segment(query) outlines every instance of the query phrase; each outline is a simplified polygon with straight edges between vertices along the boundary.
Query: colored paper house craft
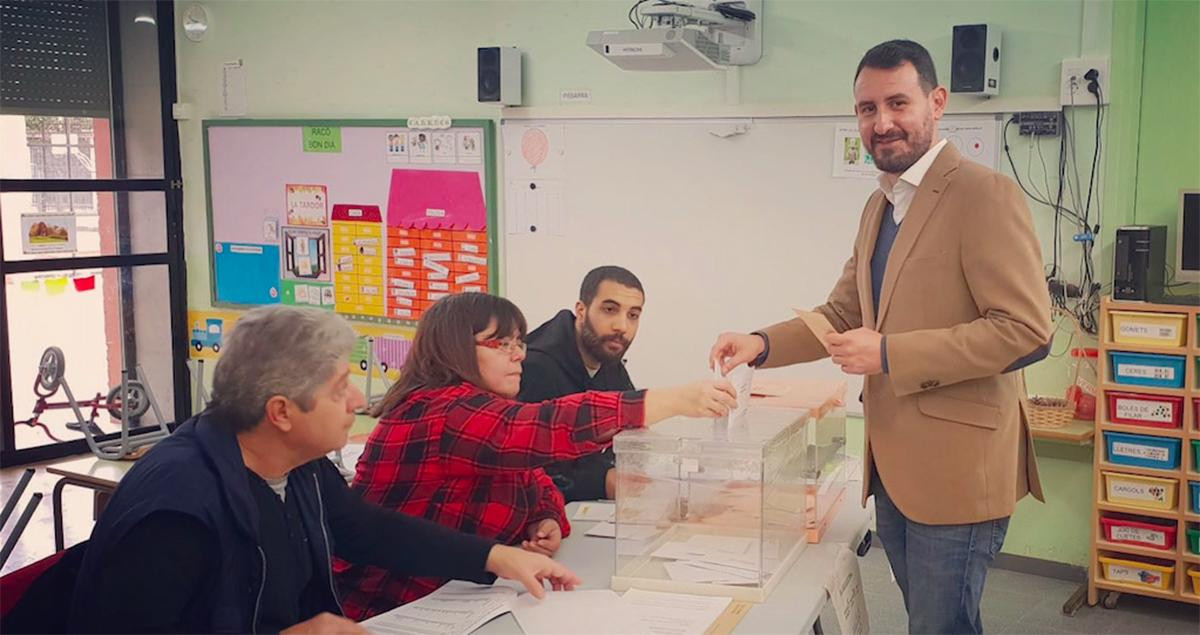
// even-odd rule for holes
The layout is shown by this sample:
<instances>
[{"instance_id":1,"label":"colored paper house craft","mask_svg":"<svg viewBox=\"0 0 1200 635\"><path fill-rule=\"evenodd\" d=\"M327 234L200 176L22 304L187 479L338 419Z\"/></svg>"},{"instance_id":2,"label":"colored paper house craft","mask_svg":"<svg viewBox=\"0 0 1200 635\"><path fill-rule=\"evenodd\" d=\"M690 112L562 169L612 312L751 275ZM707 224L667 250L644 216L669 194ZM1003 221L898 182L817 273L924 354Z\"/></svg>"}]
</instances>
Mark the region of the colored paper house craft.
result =
<instances>
[{"instance_id":1,"label":"colored paper house craft","mask_svg":"<svg viewBox=\"0 0 1200 635\"><path fill-rule=\"evenodd\" d=\"M477 172L468 172L436 170L392 169L387 212L389 226L437 229L463 229L482 230L486 227L487 215L480 176Z\"/></svg>"}]
</instances>

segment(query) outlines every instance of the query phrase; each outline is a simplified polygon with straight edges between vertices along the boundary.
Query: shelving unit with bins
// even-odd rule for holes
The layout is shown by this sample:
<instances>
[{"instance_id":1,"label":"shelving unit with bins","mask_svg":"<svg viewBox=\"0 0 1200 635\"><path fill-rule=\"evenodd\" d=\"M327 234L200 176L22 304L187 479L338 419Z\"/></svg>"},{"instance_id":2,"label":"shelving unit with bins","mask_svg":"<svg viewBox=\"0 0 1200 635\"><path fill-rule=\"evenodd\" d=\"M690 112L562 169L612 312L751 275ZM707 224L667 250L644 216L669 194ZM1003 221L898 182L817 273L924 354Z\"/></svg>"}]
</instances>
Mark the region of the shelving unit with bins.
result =
<instances>
[{"instance_id":1,"label":"shelving unit with bins","mask_svg":"<svg viewBox=\"0 0 1200 635\"><path fill-rule=\"evenodd\" d=\"M1200 444L1200 307L1120 301L1104 298L1101 308L1099 355L1099 386L1095 425L1094 498L1092 508L1092 531L1087 602L1094 606L1104 594L1105 607L1113 607L1119 594L1128 593L1200 604L1200 595L1196 594L1187 573L1190 568L1200 570L1200 555L1189 550L1188 528L1200 529L1200 509L1193 508L1189 482L1200 484L1196 442ZM1113 352L1184 357L1183 386L1176 388L1142 386L1116 382L1111 356ZM1113 422L1110 392L1181 398L1183 410L1180 427L1161 427ZM1109 443L1104 433L1124 433L1180 442L1178 466L1173 469L1115 464L1109 461ZM1176 493L1174 505L1164 509L1149 509L1109 500L1104 477L1105 472L1135 477L1151 477L1174 483ZM1169 550L1107 541L1099 519L1117 515L1131 516L1175 527L1175 547ZM1164 337L1162 347L1150 342L1127 343L1130 334L1138 335L1138 328L1131 326L1120 332L1114 332L1113 312L1183 316L1183 343L1164 341L1171 332L1169 328L1144 330L1147 338ZM1168 588L1162 589L1106 579L1100 557L1154 563L1174 572ZM1145 324L1156 322L1155 316L1145 316ZM1152 445L1155 439L1144 439Z\"/></svg>"}]
</instances>

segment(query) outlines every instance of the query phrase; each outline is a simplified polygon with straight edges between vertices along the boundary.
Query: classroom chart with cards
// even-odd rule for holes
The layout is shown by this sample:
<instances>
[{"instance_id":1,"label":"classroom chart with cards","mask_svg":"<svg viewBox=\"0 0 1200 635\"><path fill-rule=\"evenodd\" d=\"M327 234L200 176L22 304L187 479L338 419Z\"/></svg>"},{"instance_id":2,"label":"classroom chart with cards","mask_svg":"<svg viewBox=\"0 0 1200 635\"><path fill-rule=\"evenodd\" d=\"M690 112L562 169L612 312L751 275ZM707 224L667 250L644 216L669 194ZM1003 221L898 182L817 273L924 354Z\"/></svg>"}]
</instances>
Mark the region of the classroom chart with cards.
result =
<instances>
[{"instance_id":1,"label":"classroom chart with cards","mask_svg":"<svg viewBox=\"0 0 1200 635\"><path fill-rule=\"evenodd\" d=\"M495 130L492 121L421 118L420 125L441 123L443 127L409 127L418 120L212 120L203 122L210 240L211 292L214 307L241 307L279 303L328 309L357 320L385 324L412 324L439 298L453 293L494 290L496 195L494 157Z\"/></svg>"}]
</instances>

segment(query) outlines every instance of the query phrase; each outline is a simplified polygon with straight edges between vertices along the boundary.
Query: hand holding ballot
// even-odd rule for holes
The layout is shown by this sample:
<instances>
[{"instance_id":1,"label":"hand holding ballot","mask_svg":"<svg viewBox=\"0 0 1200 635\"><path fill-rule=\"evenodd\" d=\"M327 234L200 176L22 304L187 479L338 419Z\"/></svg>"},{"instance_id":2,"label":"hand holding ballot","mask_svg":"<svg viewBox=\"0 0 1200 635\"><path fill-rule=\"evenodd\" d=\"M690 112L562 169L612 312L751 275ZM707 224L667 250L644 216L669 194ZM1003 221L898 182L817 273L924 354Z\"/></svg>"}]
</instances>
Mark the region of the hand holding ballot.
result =
<instances>
[{"instance_id":1,"label":"hand holding ballot","mask_svg":"<svg viewBox=\"0 0 1200 635\"><path fill-rule=\"evenodd\" d=\"M711 368L715 369L719 368L721 375L726 375L739 365L748 364L756 359L765 350L766 340L758 335L727 332L720 335L710 351L709 359Z\"/></svg>"},{"instance_id":2,"label":"hand holding ballot","mask_svg":"<svg viewBox=\"0 0 1200 635\"><path fill-rule=\"evenodd\" d=\"M832 357L832 361L840 366L844 373L858 375L873 375L883 372L882 361L882 335L874 330L865 328L858 328L841 333L831 333L826 336L826 347Z\"/></svg>"},{"instance_id":3,"label":"hand holding ballot","mask_svg":"<svg viewBox=\"0 0 1200 635\"><path fill-rule=\"evenodd\" d=\"M647 391L645 399L645 424L648 426L674 416L683 416L701 418L712 418L725 416L731 410L737 407L737 394L732 384L726 379L706 379L675 387Z\"/></svg>"},{"instance_id":4,"label":"hand holding ballot","mask_svg":"<svg viewBox=\"0 0 1200 635\"><path fill-rule=\"evenodd\" d=\"M545 596L544 582L549 581L553 590L572 590L582 582L575 574L561 564L542 554L529 552L515 547L496 545L491 548L486 561L485 570L499 577L520 582L534 597L541 598Z\"/></svg>"}]
</instances>

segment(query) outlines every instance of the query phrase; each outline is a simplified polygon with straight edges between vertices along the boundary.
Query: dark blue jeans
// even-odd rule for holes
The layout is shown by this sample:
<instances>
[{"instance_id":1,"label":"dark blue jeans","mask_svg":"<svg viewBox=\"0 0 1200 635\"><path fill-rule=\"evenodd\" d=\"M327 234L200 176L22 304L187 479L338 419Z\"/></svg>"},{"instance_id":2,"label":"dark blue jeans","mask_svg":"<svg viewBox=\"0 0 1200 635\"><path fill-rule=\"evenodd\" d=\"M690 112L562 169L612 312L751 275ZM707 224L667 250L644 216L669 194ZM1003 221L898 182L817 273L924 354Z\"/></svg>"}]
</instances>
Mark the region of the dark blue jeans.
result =
<instances>
[{"instance_id":1,"label":"dark blue jeans","mask_svg":"<svg viewBox=\"0 0 1200 635\"><path fill-rule=\"evenodd\" d=\"M909 632L915 634L977 634L983 631L980 609L987 569L1001 549L1010 519L1006 518L965 525L926 525L907 519L894 504L877 473L870 488L876 500L877 534L882 543L903 597L909 620Z\"/></svg>"}]
</instances>

